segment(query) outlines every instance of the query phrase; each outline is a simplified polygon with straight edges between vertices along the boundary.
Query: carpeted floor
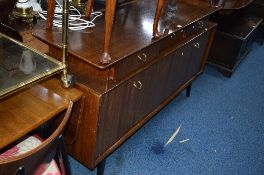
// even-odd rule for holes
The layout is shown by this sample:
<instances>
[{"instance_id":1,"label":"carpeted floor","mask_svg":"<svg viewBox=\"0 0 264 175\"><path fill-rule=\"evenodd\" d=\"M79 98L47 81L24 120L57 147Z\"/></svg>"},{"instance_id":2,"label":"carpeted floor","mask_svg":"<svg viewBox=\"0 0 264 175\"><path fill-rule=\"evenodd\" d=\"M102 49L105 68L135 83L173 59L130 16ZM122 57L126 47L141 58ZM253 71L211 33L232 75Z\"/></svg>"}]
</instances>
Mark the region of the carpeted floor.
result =
<instances>
[{"instance_id":1,"label":"carpeted floor","mask_svg":"<svg viewBox=\"0 0 264 175\"><path fill-rule=\"evenodd\" d=\"M230 79L224 77L213 67L207 66L205 73L197 80L193 84L192 93L190 98L186 98L184 93L181 94L159 113L147 124L107 159L105 175L196 175L264 175L264 46L260 46L255 43L253 50L243 62ZM74 160L70 159L73 175L95 175L97 170L91 171L85 168ZM175 137L169 144L165 145L173 135Z\"/></svg>"}]
</instances>

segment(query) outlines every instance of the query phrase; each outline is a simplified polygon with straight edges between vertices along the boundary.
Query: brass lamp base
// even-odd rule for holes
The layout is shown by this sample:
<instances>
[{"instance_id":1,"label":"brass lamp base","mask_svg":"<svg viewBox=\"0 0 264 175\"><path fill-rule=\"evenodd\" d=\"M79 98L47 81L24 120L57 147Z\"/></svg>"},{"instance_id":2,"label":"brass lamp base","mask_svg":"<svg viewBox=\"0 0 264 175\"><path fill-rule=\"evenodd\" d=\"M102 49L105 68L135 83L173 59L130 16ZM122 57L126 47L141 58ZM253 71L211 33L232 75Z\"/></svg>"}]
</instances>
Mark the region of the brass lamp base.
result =
<instances>
[{"instance_id":1,"label":"brass lamp base","mask_svg":"<svg viewBox=\"0 0 264 175\"><path fill-rule=\"evenodd\" d=\"M15 7L10 17L11 17L11 19L13 18L17 20L21 20L23 22L28 23L32 23L35 17L39 16L38 15L37 13L33 11L33 7L22 8L16 7Z\"/></svg>"},{"instance_id":2,"label":"brass lamp base","mask_svg":"<svg viewBox=\"0 0 264 175\"><path fill-rule=\"evenodd\" d=\"M73 0L70 5L71 5L78 9L80 12L85 13L87 2L89 0Z\"/></svg>"},{"instance_id":3,"label":"brass lamp base","mask_svg":"<svg viewBox=\"0 0 264 175\"><path fill-rule=\"evenodd\" d=\"M72 75L63 73L61 77L61 83L64 88L69 88L74 86L75 82L75 77Z\"/></svg>"}]
</instances>

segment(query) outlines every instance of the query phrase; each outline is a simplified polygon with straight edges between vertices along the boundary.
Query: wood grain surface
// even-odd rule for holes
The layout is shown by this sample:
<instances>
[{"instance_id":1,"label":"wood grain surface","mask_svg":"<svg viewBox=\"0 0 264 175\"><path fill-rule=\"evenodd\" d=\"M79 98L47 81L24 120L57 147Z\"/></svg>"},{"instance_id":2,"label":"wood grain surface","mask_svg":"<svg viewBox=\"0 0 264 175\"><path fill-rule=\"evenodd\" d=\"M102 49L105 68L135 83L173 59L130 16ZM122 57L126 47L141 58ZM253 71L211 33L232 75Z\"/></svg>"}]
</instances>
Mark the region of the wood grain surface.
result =
<instances>
[{"instance_id":1,"label":"wood grain surface","mask_svg":"<svg viewBox=\"0 0 264 175\"><path fill-rule=\"evenodd\" d=\"M81 92L76 89L65 89L60 86L60 82L56 79L51 79L43 83L36 85L21 92L1 102L0 103L0 149L15 141L26 134L39 126L58 114L67 108L69 100L76 101L82 96L82 92Z\"/></svg>"}]
</instances>

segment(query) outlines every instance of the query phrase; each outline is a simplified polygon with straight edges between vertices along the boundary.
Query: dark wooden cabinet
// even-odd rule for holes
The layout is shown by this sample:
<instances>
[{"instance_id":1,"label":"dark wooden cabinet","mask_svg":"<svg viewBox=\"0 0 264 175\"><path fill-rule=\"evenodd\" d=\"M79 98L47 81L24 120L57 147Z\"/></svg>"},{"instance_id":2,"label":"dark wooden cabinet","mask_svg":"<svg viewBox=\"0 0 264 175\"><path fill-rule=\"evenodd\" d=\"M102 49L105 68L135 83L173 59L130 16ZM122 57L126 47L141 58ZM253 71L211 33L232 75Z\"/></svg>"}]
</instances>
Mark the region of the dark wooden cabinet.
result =
<instances>
[{"instance_id":1,"label":"dark wooden cabinet","mask_svg":"<svg viewBox=\"0 0 264 175\"><path fill-rule=\"evenodd\" d=\"M240 63L247 55L250 52L252 45L256 38L260 29L260 26L263 20L261 17L254 16L245 10L252 4L253 0L247 0L243 1L235 0L237 1L226 0L223 9L218 13L212 16L211 20L218 23L218 27L215 38L213 42L211 50L209 56L208 63L212 64L218 68L220 72L227 77L231 77L235 70L239 65Z\"/></svg>"},{"instance_id":2,"label":"dark wooden cabinet","mask_svg":"<svg viewBox=\"0 0 264 175\"><path fill-rule=\"evenodd\" d=\"M210 39L213 35L216 28L216 24L210 23L210 27L199 32L194 37L186 38L184 43L180 40L172 45L165 51L159 53L152 61L145 65L137 67L133 72L120 81L114 81L110 79L110 85L109 89L102 93L94 91L88 87L89 94L87 100L97 100L92 104L88 103L85 110L97 111L92 113L86 112L88 121L92 118L90 129L80 127L80 137L76 144L68 148L73 156L89 167L92 168L98 164L144 124L156 113L183 90L203 71L206 58L206 52L210 46ZM92 149L91 153L87 152L79 153L84 149ZM83 140L90 143L85 146ZM77 146L84 147L81 149ZM117 63L116 67L120 66ZM93 99L89 97L94 96Z\"/></svg>"},{"instance_id":3,"label":"dark wooden cabinet","mask_svg":"<svg viewBox=\"0 0 264 175\"><path fill-rule=\"evenodd\" d=\"M98 143L97 156L108 149L117 142L132 128L143 120L144 120L146 116L159 107L162 102L168 98L176 91L177 91L186 83L198 73L201 71L203 56L208 40L209 32L206 32L189 41L178 49L161 58L154 63L146 67L141 71L121 84L105 94L102 95L101 106L102 110L99 117L98 136L97 145ZM197 44L201 44L199 48L193 45Z\"/></svg>"},{"instance_id":4,"label":"dark wooden cabinet","mask_svg":"<svg viewBox=\"0 0 264 175\"><path fill-rule=\"evenodd\" d=\"M173 19L169 20L166 11L162 13L159 29L162 33L161 37L157 39L153 39L152 34L152 28L156 7L156 1L147 0L130 3L117 10L114 24L110 49L112 60L109 64L101 64L99 60L102 52L102 44L104 39L102 34L104 24L103 20L98 21L97 25L90 33L74 32L69 32L69 69L76 77L78 84L78 88L83 91L86 96L86 103L84 109L84 115L81 122L78 133L78 139L72 144L68 146L69 152L78 160L85 165L92 169L96 166L123 143L159 111L197 78L203 71L216 28L216 24L209 21L209 15L219 10L221 7L213 7L206 2L198 1L189 1L179 0L175 10ZM59 59L62 55L58 46L61 38L52 31L46 31L42 29L35 29L35 36L41 40L49 44L50 48L49 54ZM127 13L125 21L124 18L124 12Z\"/></svg>"},{"instance_id":5,"label":"dark wooden cabinet","mask_svg":"<svg viewBox=\"0 0 264 175\"><path fill-rule=\"evenodd\" d=\"M253 42L260 25L262 21L262 18L252 16L237 14L236 17L232 16L228 16L221 20L211 49L209 57L208 62L217 66L222 73L227 76L230 77L240 63L247 55L251 50ZM216 19L217 22L220 19Z\"/></svg>"}]
</instances>

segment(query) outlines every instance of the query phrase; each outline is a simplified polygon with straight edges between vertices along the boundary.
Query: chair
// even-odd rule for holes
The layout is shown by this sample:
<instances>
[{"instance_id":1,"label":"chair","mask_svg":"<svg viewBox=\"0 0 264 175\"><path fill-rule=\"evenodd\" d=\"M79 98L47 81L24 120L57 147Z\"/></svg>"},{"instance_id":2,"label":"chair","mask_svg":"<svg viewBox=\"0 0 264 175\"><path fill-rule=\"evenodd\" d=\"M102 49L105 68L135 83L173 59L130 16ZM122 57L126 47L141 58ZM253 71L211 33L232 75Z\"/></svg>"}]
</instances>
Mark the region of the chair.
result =
<instances>
[{"instance_id":1,"label":"chair","mask_svg":"<svg viewBox=\"0 0 264 175\"><path fill-rule=\"evenodd\" d=\"M62 134L69 119L73 104L74 103L70 102L68 108L64 117L55 130L47 139L42 142L37 136L31 136L26 139L22 142L17 145L21 145L27 145L30 140L34 142L34 144L38 146L22 154L18 154L11 157L13 151L17 152L16 146L10 149L14 151L7 150L0 158L0 175L33 175L48 174L47 168L52 169L54 173L54 168L60 167L60 172L55 174L67 174L65 175L71 174L67 157L66 147L63 139ZM3 155L5 157L3 160ZM55 165L59 165L58 167Z\"/></svg>"},{"instance_id":2,"label":"chair","mask_svg":"<svg viewBox=\"0 0 264 175\"><path fill-rule=\"evenodd\" d=\"M115 12L115 8L116 6L117 0L107 0L106 3L105 22L106 20L105 28L105 32L104 49L103 54L100 61L102 62L100 63L106 64L110 62L111 61L111 57L109 53L109 46L111 38L112 28L113 20ZM164 5L164 0L158 0L158 2L155 17L153 27L153 37L155 38L159 38L160 35L158 31L158 24L162 9ZM88 0L86 10L86 14L84 15L88 18L90 18L90 17L94 3L94 0Z\"/></svg>"},{"instance_id":3,"label":"chair","mask_svg":"<svg viewBox=\"0 0 264 175\"><path fill-rule=\"evenodd\" d=\"M115 11L117 0L107 0L106 3L105 22L105 35L104 42L103 53L99 61L103 64L107 64L111 62L111 57L109 53L109 48L111 37L113 20L114 18ZM153 28L153 36L154 38L158 38L160 36L158 30L158 24L162 9L163 9L164 4L164 0L158 0L158 2L154 21ZM48 30L52 28L53 20L55 5L55 0L48 0L48 8L46 25L46 29L48 29ZM88 0L86 8L86 11L85 16L89 19L94 5L94 0Z\"/></svg>"}]
</instances>

